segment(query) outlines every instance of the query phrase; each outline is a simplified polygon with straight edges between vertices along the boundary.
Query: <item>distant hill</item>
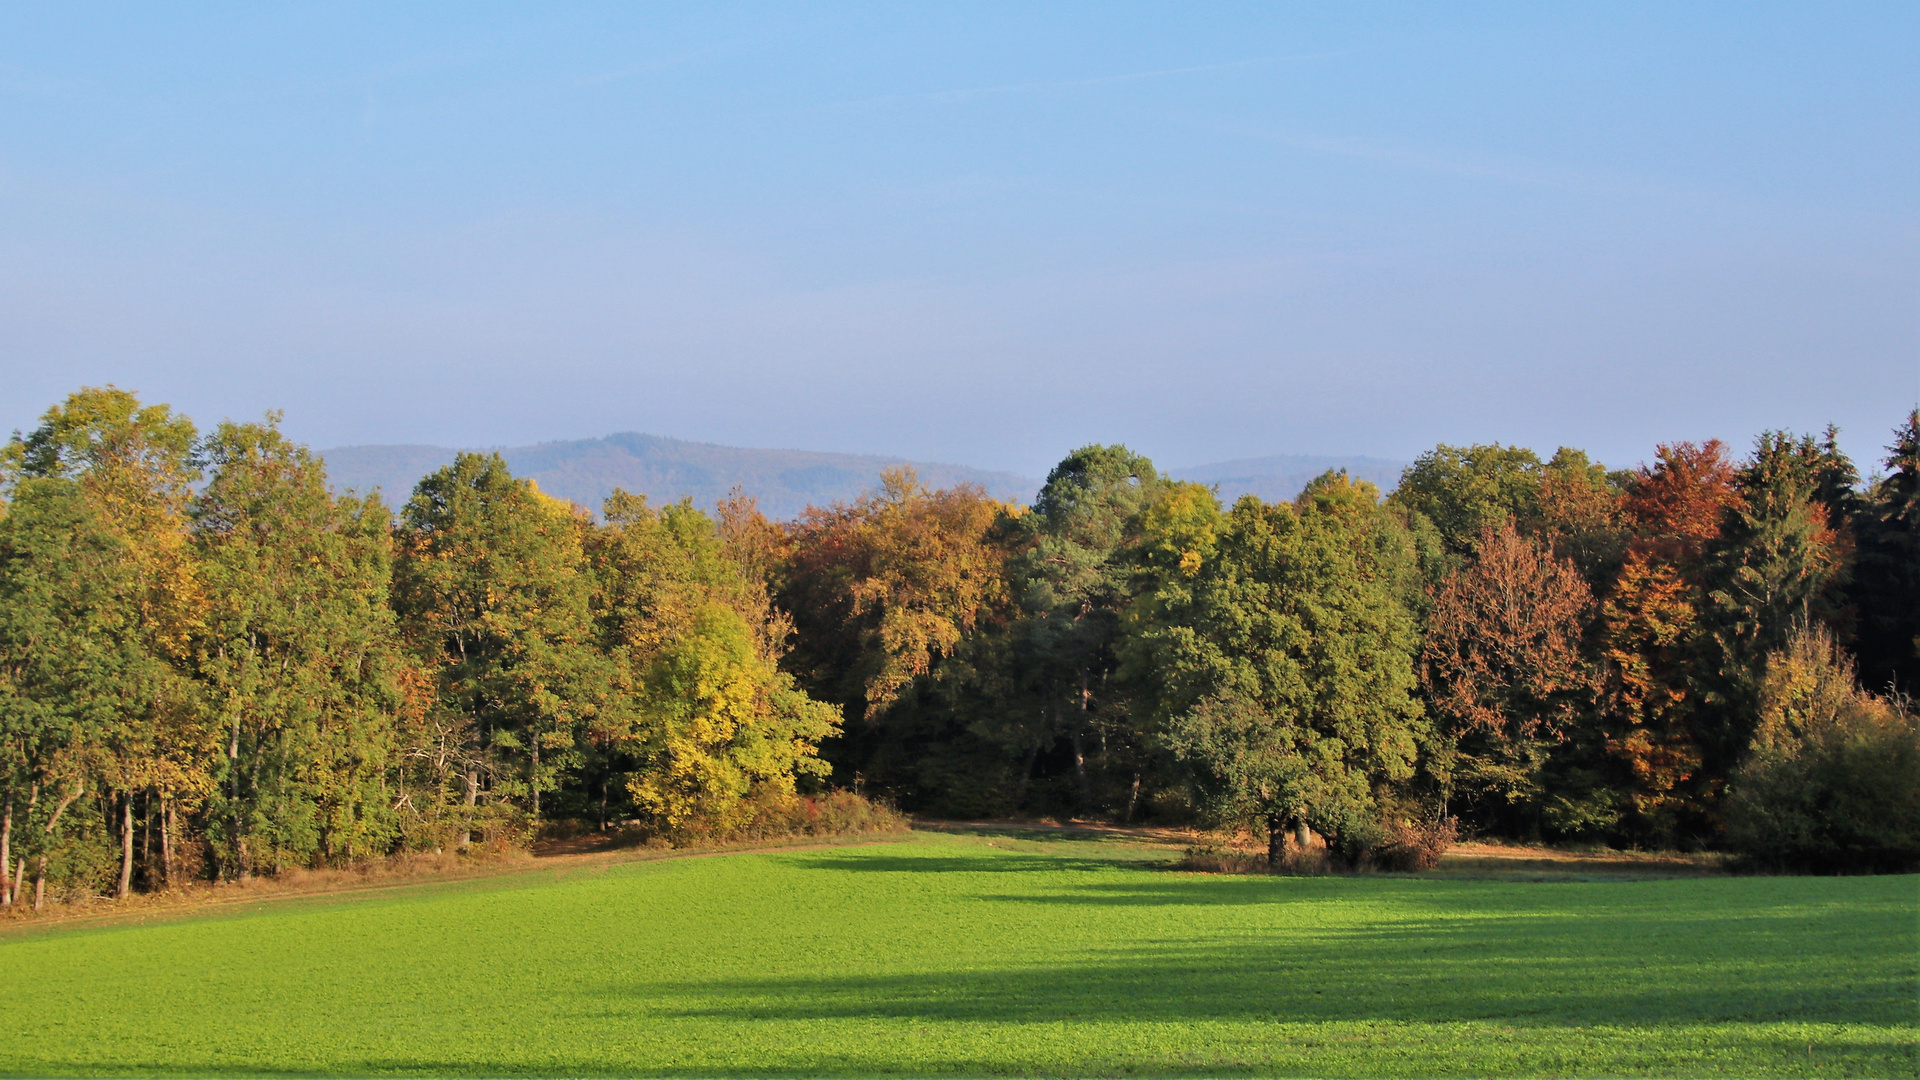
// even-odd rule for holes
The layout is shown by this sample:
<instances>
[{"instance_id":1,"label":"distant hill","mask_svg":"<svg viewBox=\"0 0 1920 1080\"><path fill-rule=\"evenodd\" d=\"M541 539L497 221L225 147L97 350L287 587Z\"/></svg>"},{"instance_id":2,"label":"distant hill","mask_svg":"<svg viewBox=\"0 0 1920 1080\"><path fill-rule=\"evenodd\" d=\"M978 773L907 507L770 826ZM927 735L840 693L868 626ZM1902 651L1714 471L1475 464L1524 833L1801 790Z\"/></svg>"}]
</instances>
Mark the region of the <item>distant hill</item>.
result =
<instances>
[{"instance_id":1,"label":"distant hill","mask_svg":"<svg viewBox=\"0 0 1920 1080\"><path fill-rule=\"evenodd\" d=\"M1169 477L1217 486L1222 501L1229 505L1243 494L1253 494L1265 501L1292 501L1312 479L1331 469L1345 469L1351 477L1372 482L1384 493L1394 490L1407 463L1371 457L1330 457L1282 455L1269 457L1241 459L1167 470Z\"/></svg>"},{"instance_id":2,"label":"distant hill","mask_svg":"<svg viewBox=\"0 0 1920 1080\"><path fill-rule=\"evenodd\" d=\"M657 505L691 495L696 505L709 509L737 485L758 499L762 511L775 518L792 518L808 506L853 499L878 486L882 469L911 464L926 485L937 488L968 482L979 484L996 498L1030 503L1042 482L1017 474L880 456L722 446L635 433L623 433L595 439L544 443L500 450L515 474L534 478L545 492L596 510L615 487L649 496ZM1292 500L1309 481L1329 469L1343 469L1390 492L1406 463L1378 458L1283 455L1227 461L1166 470L1168 476L1217 486L1224 503L1250 492L1267 501ZM403 503L419 479L453 461L456 449L424 445L362 445L322 451L331 481L338 488L365 491L378 487L391 505Z\"/></svg>"},{"instance_id":3,"label":"distant hill","mask_svg":"<svg viewBox=\"0 0 1920 1080\"><path fill-rule=\"evenodd\" d=\"M515 474L534 479L544 492L597 510L615 487L646 495L657 504L691 496L695 504L709 510L737 485L758 499L761 510L773 518L792 518L808 506L853 499L878 485L884 468L911 464L924 484L937 489L971 481L999 499L1027 502L1036 494L1040 482L1016 474L879 456L730 447L634 433L622 433L596 439L547 443L499 450ZM453 461L456 449L418 445L344 446L322 452L331 482L338 488L365 491L378 487L391 505L404 502L419 479Z\"/></svg>"}]
</instances>

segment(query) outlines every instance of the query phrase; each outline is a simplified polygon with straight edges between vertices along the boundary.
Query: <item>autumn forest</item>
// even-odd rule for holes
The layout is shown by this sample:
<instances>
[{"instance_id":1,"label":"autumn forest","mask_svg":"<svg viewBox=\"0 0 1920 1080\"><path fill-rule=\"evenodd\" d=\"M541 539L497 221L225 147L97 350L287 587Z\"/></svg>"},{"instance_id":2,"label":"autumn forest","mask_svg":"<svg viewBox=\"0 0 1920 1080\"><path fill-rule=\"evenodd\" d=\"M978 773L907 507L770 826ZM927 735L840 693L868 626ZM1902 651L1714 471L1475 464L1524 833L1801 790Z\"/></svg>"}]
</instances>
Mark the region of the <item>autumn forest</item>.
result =
<instances>
[{"instance_id":1,"label":"autumn forest","mask_svg":"<svg viewBox=\"0 0 1920 1080\"><path fill-rule=\"evenodd\" d=\"M1001 502L969 485L931 491L904 469L862 498L771 521L744 492L707 509L619 493L591 509L550 498L495 456L466 453L404 494L336 492L318 458L267 420L198 430L188 418L113 387L77 391L0 451L0 900L16 908L424 851L501 851L562 830L626 829L669 844L852 828L889 807L938 818L1058 816L1219 826L1255 838L1277 864L1310 844L1344 867L1410 868L1453 835L1727 852L1762 871L1869 872L1920 868L1920 724L1910 699L1920 670L1920 412L1893 433L1884 460L1854 463L1825 435L1765 432L1746 446L1673 441L1636 468L1610 469L1571 449L1440 445L1416 460L1391 493L1329 472L1289 502L1222 501L1212 488L1167 479L1125 446L1084 446L1057 464L1031 507Z\"/></svg>"}]
</instances>

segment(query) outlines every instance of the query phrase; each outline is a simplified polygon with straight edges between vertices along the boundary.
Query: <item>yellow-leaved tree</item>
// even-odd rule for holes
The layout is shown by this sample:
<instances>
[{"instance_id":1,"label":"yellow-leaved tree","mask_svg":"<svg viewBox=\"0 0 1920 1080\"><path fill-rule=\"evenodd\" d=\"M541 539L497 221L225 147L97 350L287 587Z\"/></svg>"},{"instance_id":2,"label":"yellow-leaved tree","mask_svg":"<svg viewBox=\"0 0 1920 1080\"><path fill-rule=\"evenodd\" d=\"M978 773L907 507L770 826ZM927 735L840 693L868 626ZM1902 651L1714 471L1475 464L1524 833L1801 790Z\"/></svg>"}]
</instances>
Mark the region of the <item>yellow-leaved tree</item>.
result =
<instances>
[{"instance_id":1,"label":"yellow-leaved tree","mask_svg":"<svg viewBox=\"0 0 1920 1080\"><path fill-rule=\"evenodd\" d=\"M727 551L713 521L686 501L656 510L641 497L617 491L604 505L604 527L594 535L592 555L600 586L600 617L630 705L597 732L599 742L625 753L632 767L623 778L627 792L653 827L670 836L731 835L751 826L757 816L792 801L799 776L825 776L828 766L818 758L818 743L838 731L837 710L806 695L777 664L785 648L786 622L770 606L765 591Z\"/></svg>"}]
</instances>

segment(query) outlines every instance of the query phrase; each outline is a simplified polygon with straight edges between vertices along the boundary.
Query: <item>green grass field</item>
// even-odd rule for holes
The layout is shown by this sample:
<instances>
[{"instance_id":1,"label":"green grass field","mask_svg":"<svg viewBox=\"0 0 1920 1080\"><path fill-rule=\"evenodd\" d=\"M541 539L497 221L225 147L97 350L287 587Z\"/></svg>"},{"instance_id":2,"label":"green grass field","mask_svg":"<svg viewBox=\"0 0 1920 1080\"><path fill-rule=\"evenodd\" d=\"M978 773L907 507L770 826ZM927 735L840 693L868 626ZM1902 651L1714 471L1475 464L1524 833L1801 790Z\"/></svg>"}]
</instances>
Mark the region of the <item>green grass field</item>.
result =
<instances>
[{"instance_id":1,"label":"green grass field","mask_svg":"<svg viewBox=\"0 0 1920 1080\"><path fill-rule=\"evenodd\" d=\"M76 925L0 936L5 1002L0 1070L12 1074L131 1073L723 1074L1916 1075L1920 1006L1920 881L1912 877L1527 880L1452 877L1238 878L1166 870L1167 851L1108 839L1036 839L1008 834L918 834L900 843L635 863L569 873L540 872L326 899L293 900L138 924Z\"/></svg>"}]
</instances>

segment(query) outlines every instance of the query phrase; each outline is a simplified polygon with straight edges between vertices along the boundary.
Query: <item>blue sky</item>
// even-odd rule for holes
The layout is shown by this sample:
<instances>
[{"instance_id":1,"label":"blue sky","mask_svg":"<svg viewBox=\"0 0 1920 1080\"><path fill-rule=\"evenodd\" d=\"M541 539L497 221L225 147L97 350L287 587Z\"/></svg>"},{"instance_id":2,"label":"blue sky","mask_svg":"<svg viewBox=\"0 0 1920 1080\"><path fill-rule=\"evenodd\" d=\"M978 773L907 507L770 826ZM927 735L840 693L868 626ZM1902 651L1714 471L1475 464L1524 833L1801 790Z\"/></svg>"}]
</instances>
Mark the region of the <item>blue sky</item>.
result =
<instances>
[{"instance_id":1,"label":"blue sky","mask_svg":"<svg viewBox=\"0 0 1920 1080\"><path fill-rule=\"evenodd\" d=\"M20 427L74 386L113 381L209 421L284 408L288 430L318 446L372 442L507 445L630 430L744 445L878 452L1039 473L1074 444L1122 440L1171 465L1286 452L1410 457L1437 441L1579 445L1620 466L1649 457L1656 441L1838 425L1855 454L1872 455L1920 392L1920 5L1663 5L481 5L6 6L0 22L0 425Z\"/></svg>"}]
</instances>

